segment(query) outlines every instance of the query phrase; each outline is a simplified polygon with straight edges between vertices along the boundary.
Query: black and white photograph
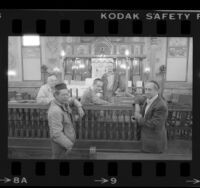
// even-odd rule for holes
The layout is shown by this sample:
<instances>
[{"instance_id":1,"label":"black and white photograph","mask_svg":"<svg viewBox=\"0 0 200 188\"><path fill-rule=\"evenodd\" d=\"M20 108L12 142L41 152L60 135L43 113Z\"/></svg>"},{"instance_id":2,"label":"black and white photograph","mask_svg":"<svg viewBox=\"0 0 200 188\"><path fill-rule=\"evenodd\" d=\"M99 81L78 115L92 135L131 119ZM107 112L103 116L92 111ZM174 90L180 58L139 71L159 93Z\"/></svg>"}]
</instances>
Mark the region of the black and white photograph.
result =
<instances>
[{"instance_id":1,"label":"black and white photograph","mask_svg":"<svg viewBox=\"0 0 200 188\"><path fill-rule=\"evenodd\" d=\"M192 111L193 91L193 37L128 37L94 36L88 37L80 36L51 36L26 35L22 36L8 36L8 159L80 159L105 160L192 160L192 134L193 116Z\"/></svg>"}]
</instances>

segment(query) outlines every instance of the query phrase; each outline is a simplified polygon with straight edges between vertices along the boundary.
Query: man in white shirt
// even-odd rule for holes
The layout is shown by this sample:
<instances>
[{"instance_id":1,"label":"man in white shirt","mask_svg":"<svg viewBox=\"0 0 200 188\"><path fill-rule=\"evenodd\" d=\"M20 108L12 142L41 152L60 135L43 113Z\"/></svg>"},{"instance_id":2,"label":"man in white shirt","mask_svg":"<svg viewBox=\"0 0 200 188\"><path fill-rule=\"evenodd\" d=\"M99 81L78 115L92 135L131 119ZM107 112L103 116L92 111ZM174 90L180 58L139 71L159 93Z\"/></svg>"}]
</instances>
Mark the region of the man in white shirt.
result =
<instances>
[{"instance_id":1,"label":"man in white shirt","mask_svg":"<svg viewBox=\"0 0 200 188\"><path fill-rule=\"evenodd\" d=\"M47 78L47 82L46 84L41 86L37 95L37 99L36 97L37 103L48 104L54 99L53 92L54 94L54 86L55 86L57 82L57 77L55 75L51 75Z\"/></svg>"},{"instance_id":2,"label":"man in white shirt","mask_svg":"<svg viewBox=\"0 0 200 188\"><path fill-rule=\"evenodd\" d=\"M159 95L159 84L155 81L149 81L145 86L145 91L146 99L144 98L140 98L139 100L135 99L135 118L141 128L142 151L146 152L157 153L161 153L165 151L167 147L167 133L166 128L165 126L168 115L168 108L166 102ZM142 109L140 111L140 106L138 105L142 105Z\"/></svg>"}]
</instances>

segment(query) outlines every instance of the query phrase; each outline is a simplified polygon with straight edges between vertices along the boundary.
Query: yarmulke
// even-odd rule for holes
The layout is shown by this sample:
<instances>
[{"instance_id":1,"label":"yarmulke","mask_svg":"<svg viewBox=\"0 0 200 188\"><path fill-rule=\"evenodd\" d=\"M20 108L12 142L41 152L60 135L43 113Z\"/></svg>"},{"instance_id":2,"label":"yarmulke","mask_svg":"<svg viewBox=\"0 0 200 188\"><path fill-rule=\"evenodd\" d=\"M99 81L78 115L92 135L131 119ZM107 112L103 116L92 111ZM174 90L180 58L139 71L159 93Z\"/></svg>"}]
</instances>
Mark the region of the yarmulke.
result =
<instances>
[{"instance_id":1,"label":"yarmulke","mask_svg":"<svg viewBox=\"0 0 200 188\"><path fill-rule=\"evenodd\" d=\"M67 89L67 87L65 83L60 83L55 85L55 89L58 90Z\"/></svg>"}]
</instances>

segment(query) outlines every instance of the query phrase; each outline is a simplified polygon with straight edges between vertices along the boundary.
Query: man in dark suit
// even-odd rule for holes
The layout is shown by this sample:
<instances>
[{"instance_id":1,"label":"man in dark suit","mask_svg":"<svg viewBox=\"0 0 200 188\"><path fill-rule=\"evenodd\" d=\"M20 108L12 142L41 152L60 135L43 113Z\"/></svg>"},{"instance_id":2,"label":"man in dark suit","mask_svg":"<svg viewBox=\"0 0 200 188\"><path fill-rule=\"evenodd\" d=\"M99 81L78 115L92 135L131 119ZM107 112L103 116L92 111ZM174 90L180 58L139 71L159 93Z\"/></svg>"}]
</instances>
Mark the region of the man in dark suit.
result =
<instances>
[{"instance_id":1,"label":"man in dark suit","mask_svg":"<svg viewBox=\"0 0 200 188\"><path fill-rule=\"evenodd\" d=\"M142 150L143 152L160 153L164 152L166 150L167 146L167 133L166 128L165 126L168 114L168 108L166 103L159 94L159 84L155 81L151 81L145 84L145 97L143 98L136 98L135 103L135 115L134 113L135 118L138 123L139 126L141 126L141 132ZM140 105L142 105L142 109L140 111Z\"/></svg>"}]
</instances>

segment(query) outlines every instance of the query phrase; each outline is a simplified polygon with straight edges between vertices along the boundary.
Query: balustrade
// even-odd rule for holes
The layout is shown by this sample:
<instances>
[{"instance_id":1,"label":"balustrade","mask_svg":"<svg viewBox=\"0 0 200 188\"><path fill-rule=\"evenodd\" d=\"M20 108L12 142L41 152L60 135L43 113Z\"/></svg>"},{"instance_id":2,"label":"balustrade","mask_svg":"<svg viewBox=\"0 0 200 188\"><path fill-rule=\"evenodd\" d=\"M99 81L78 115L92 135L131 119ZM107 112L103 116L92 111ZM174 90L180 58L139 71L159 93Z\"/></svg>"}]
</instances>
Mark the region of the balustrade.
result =
<instances>
[{"instance_id":1,"label":"balustrade","mask_svg":"<svg viewBox=\"0 0 200 188\"><path fill-rule=\"evenodd\" d=\"M135 122L131 120L131 117L134 113L134 108L131 106L122 106L117 105L113 106L88 106L84 107L85 112L85 116L81 119L76 120L75 125L78 140L108 140L125 141L140 140L140 132L139 128ZM49 132L47 116L47 112L48 106L39 105L35 104L8 104L8 130L9 137L32 138L49 138ZM169 106L169 111L168 118L166 124L169 139L173 139L177 138L184 139L192 139L192 111L190 107Z\"/></svg>"}]
</instances>

